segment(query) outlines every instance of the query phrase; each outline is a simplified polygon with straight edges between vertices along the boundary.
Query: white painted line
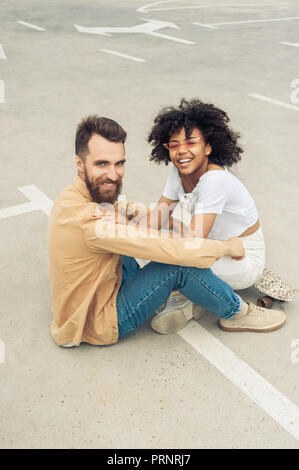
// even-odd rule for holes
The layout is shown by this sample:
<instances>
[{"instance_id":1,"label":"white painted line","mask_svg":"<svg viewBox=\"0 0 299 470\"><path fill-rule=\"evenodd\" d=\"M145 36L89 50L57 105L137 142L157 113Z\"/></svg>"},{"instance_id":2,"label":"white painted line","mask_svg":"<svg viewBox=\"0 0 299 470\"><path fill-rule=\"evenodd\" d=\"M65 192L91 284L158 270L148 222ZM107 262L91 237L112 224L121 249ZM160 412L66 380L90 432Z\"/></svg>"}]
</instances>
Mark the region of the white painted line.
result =
<instances>
[{"instance_id":1,"label":"white painted line","mask_svg":"<svg viewBox=\"0 0 299 470\"><path fill-rule=\"evenodd\" d=\"M253 23L273 22L282 21L295 20L299 19L299 17L288 17L284 18L274 18L270 19L250 20L243 21L229 22L218 23L208 24L194 23L192 24L208 27L212 27L210 26L216 27L224 25L246 24Z\"/></svg>"},{"instance_id":2,"label":"white painted line","mask_svg":"<svg viewBox=\"0 0 299 470\"><path fill-rule=\"evenodd\" d=\"M51 210L53 203L53 201L49 198L40 190L34 185L30 185L26 186L20 187L17 189L22 192L27 198L33 202L36 202L39 206L40 210L42 210L46 215L50 215Z\"/></svg>"},{"instance_id":3,"label":"white painted line","mask_svg":"<svg viewBox=\"0 0 299 470\"><path fill-rule=\"evenodd\" d=\"M252 93L251 92L248 96L264 101L278 106L293 110L299 112L299 107L297 106L291 105L291 104L279 101L272 98L266 97L258 94Z\"/></svg>"},{"instance_id":4,"label":"white painted line","mask_svg":"<svg viewBox=\"0 0 299 470\"><path fill-rule=\"evenodd\" d=\"M296 439L299 440L299 407L281 393L235 354L195 321L191 320L184 329L177 333L196 350L201 354L226 377L252 400Z\"/></svg>"},{"instance_id":5,"label":"white painted line","mask_svg":"<svg viewBox=\"0 0 299 470\"><path fill-rule=\"evenodd\" d=\"M45 31L46 29L32 24L24 21L17 21L17 23L18 23L39 31Z\"/></svg>"},{"instance_id":6,"label":"white painted line","mask_svg":"<svg viewBox=\"0 0 299 470\"><path fill-rule=\"evenodd\" d=\"M54 202L50 199L41 191L34 185L30 185L17 188L32 202L29 202L9 207L8 208L0 209L0 219L3 219L26 213L40 210L49 216L53 203Z\"/></svg>"},{"instance_id":7,"label":"white painted line","mask_svg":"<svg viewBox=\"0 0 299 470\"><path fill-rule=\"evenodd\" d=\"M216 26L209 24L204 24L196 22L193 22L192 24L200 26L207 28L216 29L218 29L217 26Z\"/></svg>"},{"instance_id":8,"label":"white painted line","mask_svg":"<svg viewBox=\"0 0 299 470\"><path fill-rule=\"evenodd\" d=\"M285 42L281 42L281 44L289 45L290 46L299 47L299 43L295 43Z\"/></svg>"},{"instance_id":9,"label":"white painted line","mask_svg":"<svg viewBox=\"0 0 299 470\"><path fill-rule=\"evenodd\" d=\"M0 80L0 103L5 103L5 84L3 80Z\"/></svg>"},{"instance_id":10,"label":"white painted line","mask_svg":"<svg viewBox=\"0 0 299 470\"><path fill-rule=\"evenodd\" d=\"M39 206L35 203L29 202L23 204L17 205L2 209L0 209L0 219L3 219L30 212L34 211L39 210Z\"/></svg>"},{"instance_id":11,"label":"white painted line","mask_svg":"<svg viewBox=\"0 0 299 470\"><path fill-rule=\"evenodd\" d=\"M208 8L212 6L206 5L202 5L200 6L191 6L175 7L157 8L155 8L144 10L144 7L142 7L136 10L137 12L146 13L154 11L158 11L175 10L187 9L204 8ZM158 2L161 3L163 2Z\"/></svg>"},{"instance_id":12,"label":"white painted line","mask_svg":"<svg viewBox=\"0 0 299 470\"><path fill-rule=\"evenodd\" d=\"M150 32L152 33L148 33L149 35L162 38L165 39L171 40L173 41L191 45L191 44L195 44L195 42L179 38L166 35L154 32Z\"/></svg>"},{"instance_id":13,"label":"white painted line","mask_svg":"<svg viewBox=\"0 0 299 470\"><path fill-rule=\"evenodd\" d=\"M135 11L139 12L146 13L149 11L154 11L149 8L152 6L156 6L154 5L169 3L173 1L171 0L163 0L165 1L161 1L148 4L142 7L140 7ZM175 1L179 2L184 0L174 0L175 3Z\"/></svg>"},{"instance_id":14,"label":"white painted line","mask_svg":"<svg viewBox=\"0 0 299 470\"><path fill-rule=\"evenodd\" d=\"M165 1L161 1L149 4L144 6L145 7L140 7L136 10L137 12L146 13L153 11L177 10L182 9L187 9L206 8L210 8L237 7L248 7L252 6L256 7L256 4L228 4L220 5L222 4L216 5L203 5L183 6L177 7L155 8L149 8L156 5L168 3L173 2L173 0L167 0ZM177 1L185 1L183 0L174 0Z\"/></svg>"},{"instance_id":15,"label":"white painted line","mask_svg":"<svg viewBox=\"0 0 299 470\"><path fill-rule=\"evenodd\" d=\"M109 50L110 49L101 49L101 51L106 53L111 54L122 57L123 58L131 60L138 62L146 62L146 60L142 59L132 56L117 52Z\"/></svg>"},{"instance_id":16,"label":"white painted line","mask_svg":"<svg viewBox=\"0 0 299 470\"><path fill-rule=\"evenodd\" d=\"M3 48L1 44L0 45L0 59L5 59L7 58Z\"/></svg>"}]
</instances>

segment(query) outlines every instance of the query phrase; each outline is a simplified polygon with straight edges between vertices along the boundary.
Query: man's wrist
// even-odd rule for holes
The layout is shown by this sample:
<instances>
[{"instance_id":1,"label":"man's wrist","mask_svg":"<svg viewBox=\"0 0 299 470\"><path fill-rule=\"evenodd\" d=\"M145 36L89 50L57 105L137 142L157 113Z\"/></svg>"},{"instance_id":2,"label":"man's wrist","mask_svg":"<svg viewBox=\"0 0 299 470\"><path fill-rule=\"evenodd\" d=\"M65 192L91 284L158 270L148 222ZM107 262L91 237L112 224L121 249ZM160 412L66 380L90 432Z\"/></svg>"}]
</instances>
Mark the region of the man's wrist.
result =
<instances>
[{"instance_id":1,"label":"man's wrist","mask_svg":"<svg viewBox=\"0 0 299 470\"><path fill-rule=\"evenodd\" d=\"M224 252L222 256L227 256L231 255L231 248L230 244L228 240L222 240L221 243L223 246L223 248Z\"/></svg>"}]
</instances>

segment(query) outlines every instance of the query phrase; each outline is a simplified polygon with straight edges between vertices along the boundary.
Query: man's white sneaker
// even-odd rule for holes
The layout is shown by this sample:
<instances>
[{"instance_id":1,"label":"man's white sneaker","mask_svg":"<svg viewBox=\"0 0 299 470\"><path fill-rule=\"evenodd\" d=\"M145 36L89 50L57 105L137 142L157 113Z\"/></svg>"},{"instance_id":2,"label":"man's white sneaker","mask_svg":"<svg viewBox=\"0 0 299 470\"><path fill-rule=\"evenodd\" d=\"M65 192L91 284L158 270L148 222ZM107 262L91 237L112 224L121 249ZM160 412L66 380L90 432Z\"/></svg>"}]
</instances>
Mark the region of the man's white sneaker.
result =
<instances>
[{"instance_id":1,"label":"man's white sneaker","mask_svg":"<svg viewBox=\"0 0 299 470\"><path fill-rule=\"evenodd\" d=\"M226 331L235 332L270 332L278 329L282 327L286 320L286 315L281 311L263 308L253 304L249 302L248 305L247 313L239 315L231 319L220 319L219 324L220 328Z\"/></svg>"},{"instance_id":2,"label":"man's white sneaker","mask_svg":"<svg viewBox=\"0 0 299 470\"><path fill-rule=\"evenodd\" d=\"M167 302L159 309L157 314L153 318L151 322L151 327L156 331L162 334L174 333L185 327L187 322L192 318L198 319L205 313L203 308L194 304L178 291L173 291L170 296Z\"/></svg>"}]
</instances>

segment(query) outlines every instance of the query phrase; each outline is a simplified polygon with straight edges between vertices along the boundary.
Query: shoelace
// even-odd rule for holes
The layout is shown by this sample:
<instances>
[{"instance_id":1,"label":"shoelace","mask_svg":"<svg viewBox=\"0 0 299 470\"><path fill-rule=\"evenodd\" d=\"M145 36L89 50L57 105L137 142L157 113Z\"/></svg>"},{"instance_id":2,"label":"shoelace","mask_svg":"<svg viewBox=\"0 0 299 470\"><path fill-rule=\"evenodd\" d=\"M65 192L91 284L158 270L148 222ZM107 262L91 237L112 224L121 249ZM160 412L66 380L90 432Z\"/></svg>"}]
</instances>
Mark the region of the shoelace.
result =
<instances>
[{"instance_id":1,"label":"shoelace","mask_svg":"<svg viewBox=\"0 0 299 470\"><path fill-rule=\"evenodd\" d=\"M174 294L169 297L167 304L167 306L171 307L176 305L179 304L179 305L182 304L187 303L185 302L189 300L186 298L181 294Z\"/></svg>"},{"instance_id":2,"label":"shoelace","mask_svg":"<svg viewBox=\"0 0 299 470\"><path fill-rule=\"evenodd\" d=\"M182 304L186 302L189 299L187 299L180 293L178 294L172 294L168 299L156 312L159 313L167 307L170 308L178 304Z\"/></svg>"},{"instance_id":3,"label":"shoelace","mask_svg":"<svg viewBox=\"0 0 299 470\"><path fill-rule=\"evenodd\" d=\"M251 314L253 313L259 315L264 315L265 311L265 309L261 307L257 306L254 306L254 310L253 308L251 312L247 312L247 314Z\"/></svg>"}]
</instances>

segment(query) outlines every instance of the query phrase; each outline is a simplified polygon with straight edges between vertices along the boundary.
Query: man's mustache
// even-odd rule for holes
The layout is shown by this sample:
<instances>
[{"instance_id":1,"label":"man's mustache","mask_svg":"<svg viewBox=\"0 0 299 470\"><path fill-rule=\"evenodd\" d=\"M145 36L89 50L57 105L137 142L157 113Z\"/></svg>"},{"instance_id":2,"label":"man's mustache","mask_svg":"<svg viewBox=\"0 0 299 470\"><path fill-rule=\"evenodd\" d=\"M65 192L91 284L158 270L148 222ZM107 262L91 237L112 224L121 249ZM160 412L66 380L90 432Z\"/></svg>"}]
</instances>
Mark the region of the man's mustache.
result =
<instances>
[{"instance_id":1,"label":"man's mustache","mask_svg":"<svg viewBox=\"0 0 299 470\"><path fill-rule=\"evenodd\" d=\"M117 185L121 182L121 178L117 179L116 181L109 179L104 179L100 177L96 180L96 184L113 184Z\"/></svg>"}]
</instances>

